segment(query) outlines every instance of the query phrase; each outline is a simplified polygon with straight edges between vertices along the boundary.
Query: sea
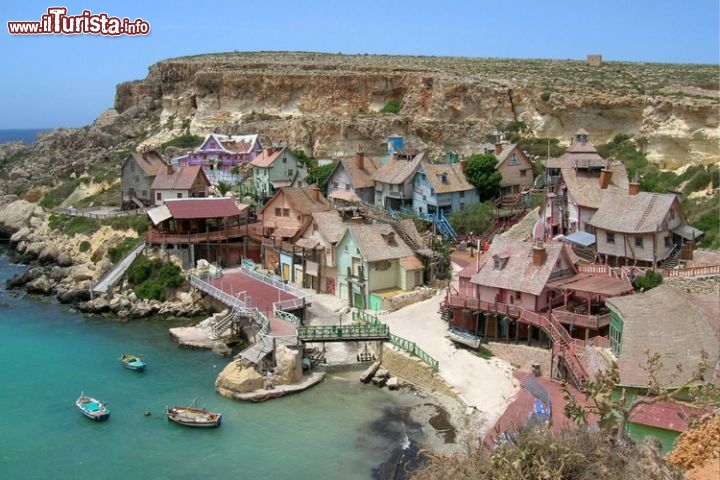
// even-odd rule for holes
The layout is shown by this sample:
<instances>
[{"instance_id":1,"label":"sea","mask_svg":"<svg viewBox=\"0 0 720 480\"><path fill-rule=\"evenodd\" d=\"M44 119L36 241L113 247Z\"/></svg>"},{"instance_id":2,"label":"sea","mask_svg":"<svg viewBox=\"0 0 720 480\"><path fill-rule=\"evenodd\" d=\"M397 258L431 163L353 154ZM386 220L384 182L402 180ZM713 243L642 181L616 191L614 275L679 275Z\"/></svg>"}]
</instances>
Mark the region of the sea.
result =
<instances>
[{"instance_id":1,"label":"sea","mask_svg":"<svg viewBox=\"0 0 720 480\"><path fill-rule=\"evenodd\" d=\"M158 320L139 320L122 323L111 317L87 317L51 299L5 290L5 280L28 267L12 264L0 248L0 460L0 479L211 479L230 478L253 479L357 479L404 478L402 462L417 427L406 422L406 408L396 393L365 385L343 374L330 375L320 384L302 393L260 403L244 403L224 398L214 391L214 380L229 360L210 351L182 349L170 339L168 328L174 325ZM167 406L192 404L223 413L223 425L215 429L193 429L168 422L163 412ZM97 423L82 416L73 403L82 392L107 402L111 415L108 421ZM142 374L122 368L118 359L122 353L142 354L149 366Z\"/></svg>"},{"instance_id":2,"label":"sea","mask_svg":"<svg viewBox=\"0 0 720 480\"><path fill-rule=\"evenodd\" d=\"M0 129L0 143L15 142L20 141L30 145L35 142L38 134L49 131L51 129Z\"/></svg>"}]
</instances>

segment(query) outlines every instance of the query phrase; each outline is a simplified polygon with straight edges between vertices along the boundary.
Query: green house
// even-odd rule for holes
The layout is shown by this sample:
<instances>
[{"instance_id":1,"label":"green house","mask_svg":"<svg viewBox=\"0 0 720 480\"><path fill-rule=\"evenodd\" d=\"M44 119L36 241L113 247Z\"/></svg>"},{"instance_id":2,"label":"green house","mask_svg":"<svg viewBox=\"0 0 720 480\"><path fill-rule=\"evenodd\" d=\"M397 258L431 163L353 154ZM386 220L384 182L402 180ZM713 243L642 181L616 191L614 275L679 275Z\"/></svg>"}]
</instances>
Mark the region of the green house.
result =
<instances>
[{"instance_id":1,"label":"green house","mask_svg":"<svg viewBox=\"0 0 720 480\"><path fill-rule=\"evenodd\" d=\"M253 167L252 174L256 192L260 200L270 198L275 194L277 190L283 187L301 187L306 186L304 180L307 174L298 159L292 151L286 147L280 148L267 148L249 164Z\"/></svg>"},{"instance_id":2,"label":"green house","mask_svg":"<svg viewBox=\"0 0 720 480\"><path fill-rule=\"evenodd\" d=\"M337 282L336 295L342 300L347 301L350 306L362 309L381 310L384 297L411 290L423 284L424 272L424 265L390 225L382 224L363 225L357 224L349 224L345 233L336 246L337 264Z\"/></svg>"}]
</instances>

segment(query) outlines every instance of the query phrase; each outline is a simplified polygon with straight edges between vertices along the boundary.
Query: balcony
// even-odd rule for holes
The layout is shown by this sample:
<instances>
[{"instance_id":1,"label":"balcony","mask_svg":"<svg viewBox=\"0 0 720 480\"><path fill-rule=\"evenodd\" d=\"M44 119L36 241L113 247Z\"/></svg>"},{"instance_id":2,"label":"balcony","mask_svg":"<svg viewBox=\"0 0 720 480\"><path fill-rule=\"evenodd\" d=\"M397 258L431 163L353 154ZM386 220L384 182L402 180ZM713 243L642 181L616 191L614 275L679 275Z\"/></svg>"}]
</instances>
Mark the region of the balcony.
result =
<instances>
[{"instance_id":1,"label":"balcony","mask_svg":"<svg viewBox=\"0 0 720 480\"><path fill-rule=\"evenodd\" d=\"M247 226L240 226L217 231L212 231L200 233L178 233L164 232L154 229L147 230L147 243L152 244L187 244L214 243L244 236L247 234Z\"/></svg>"},{"instance_id":2,"label":"balcony","mask_svg":"<svg viewBox=\"0 0 720 480\"><path fill-rule=\"evenodd\" d=\"M610 321L610 313L591 315L569 310L568 306L564 306L553 309L552 313L559 322L566 325L573 325L576 327L590 328L591 329L598 330L609 325Z\"/></svg>"}]
</instances>

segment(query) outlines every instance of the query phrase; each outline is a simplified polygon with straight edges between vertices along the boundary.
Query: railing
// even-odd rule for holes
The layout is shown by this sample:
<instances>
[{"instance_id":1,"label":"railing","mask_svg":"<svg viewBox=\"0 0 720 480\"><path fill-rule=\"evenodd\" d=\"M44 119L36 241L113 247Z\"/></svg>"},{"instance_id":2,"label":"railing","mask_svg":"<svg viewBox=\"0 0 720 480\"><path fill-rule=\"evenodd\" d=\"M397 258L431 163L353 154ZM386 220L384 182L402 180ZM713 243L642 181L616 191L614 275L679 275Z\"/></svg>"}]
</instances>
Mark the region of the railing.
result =
<instances>
[{"instance_id":1,"label":"railing","mask_svg":"<svg viewBox=\"0 0 720 480\"><path fill-rule=\"evenodd\" d=\"M293 324L297 328L301 326L300 319L296 316L290 313L283 311L279 309L275 308L273 314L277 318L287 321Z\"/></svg>"},{"instance_id":2,"label":"railing","mask_svg":"<svg viewBox=\"0 0 720 480\"><path fill-rule=\"evenodd\" d=\"M375 324L380 323L378 317L375 315L370 314L360 309L352 311L352 317L353 321L359 320L365 323Z\"/></svg>"},{"instance_id":3,"label":"railing","mask_svg":"<svg viewBox=\"0 0 720 480\"><path fill-rule=\"evenodd\" d=\"M241 272L264 283L303 299L306 299L306 303L311 302L312 294L286 284L281 280L276 279L245 267L246 266L240 266Z\"/></svg>"},{"instance_id":4,"label":"railing","mask_svg":"<svg viewBox=\"0 0 720 480\"><path fill-rule=\"evenodd\" d=\"M298 327L298 337L303 341L307 342L341 340L379 340L388 339L389 335L389 326L379 323L378 324L337 326L339 325L325 326L304 326Z\"/></svg>"},{"instance_id":5,"label":"railing","mask_svg":"<svg viewBox=\"0 0 720 480\"><path fill-rule=\"evenodd\" d=\"M283 300L273 303L274 310L294 310L302 308L305 306L305 300L302 298L293 298L289 299Z\"/></svg>"},{"instance_id":6,"label":"railing","mask_svg":"<svg viewBox=\"0 0 720 480\"><path fill-rule=\"evenodd\" d=\"M131 216L145 214L149 208L140 208L132 210L127 210L109 211L105 212L96 210L89 210L85 211L72 208L57 208L53 210L53 214L84 217L98 219L110 218L126 216Z\"/></svg>"},{"instance_id":7,"label":"railing","mask_svg":"<svg viewBox=\"0 0 720 480\"><path fill-rule=\"evenodd\" d=\"M610 324L610 314L598 315L589 315L573 313L563 309L564 307L553 309L552 313L560 323L572 325L585 328L591 328L597 330Z\"/></svg>"},{"instance_id":8,"label":"railing","mask_svg":"<svg viewBox=\"0 0 720 480\"><path fill-rule=\"evenodd\" d=\"M720 265L712 265L708 266L702 266L683 268L667 269L661 268L656 270L665 277L686 277L701 276L720 275Z\"/></svg>"},{"instance_id":9,"label":"railing","mask_svg":"<svg viewBox=\"0 0 720 480\"><path fill-rule=\"evenodd\" d=\"M124 255L122 259L117 262L113 267L104 274L92 288L92 291L98 293L104 293L112 286L119 281L146 245L144 241L141 241Z\"/></svg>"},{"instance_id":10,"label":"railing","mask_svg":"<svg viewBox=\"0 0 720 480\"><path fill-rule=\"evenodd\" d=\"M228 228L223 230L199 233L190 233L182 234L174 233L170 234L162 233L153 229L147 230L147 239L148 243L159 244L165 243L166 244L214 242L244 236L246 233L246 226Z\"/></svg>"},{"instance_id":11,"label":"railing","mask_svg":"<svg viewBox=\"0 0 720 480\"><path fill-rule=\"evenodd\" d=\"M438 371L439 365L438 361L434 359L414 343L392 334L389 334L389 339L391 344L405 351L411 355L417 357L432 368L436 372Z\"/></svg>"},{"instance_id":12,"label":"railing","mask_svg":"<svg viewBox=\"0 0 720 480\"><path fill-rule=\"evenodd\" d=\"M604 265L578 265L578 271L581 273L600 273L609 274L611 270L610 266Z\"/></svg>"},{"instance_id":13,"label":"railing","mask_svg":"<svg viewBox=\"0 0 720 480\"><path fill-rule=\"evenodd\" d=\"M202 280L198 277L194 275L191 275L191 285L232 307L243 308L247 308L244 302L238 298L227 293Z\"/></svg>"}]
</instances>

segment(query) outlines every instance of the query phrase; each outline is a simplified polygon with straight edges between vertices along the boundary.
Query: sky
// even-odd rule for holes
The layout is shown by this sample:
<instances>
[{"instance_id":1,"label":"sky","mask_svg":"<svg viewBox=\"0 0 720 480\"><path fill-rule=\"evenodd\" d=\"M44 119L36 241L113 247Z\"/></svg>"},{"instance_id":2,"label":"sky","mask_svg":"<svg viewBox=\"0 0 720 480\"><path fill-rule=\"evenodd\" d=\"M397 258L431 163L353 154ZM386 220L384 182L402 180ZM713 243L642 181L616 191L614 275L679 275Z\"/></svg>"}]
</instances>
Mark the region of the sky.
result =
<instances>
[{"instance_id":1,"label":"sky","mask_svg":"<svg viewBox=\"0 0 720 480\"><path fill-rule=\"evenodd\" d=\"M0 129L78 127L92 123L97 116L113 106L116 84L145 77L150 65L170 57L229 51L305 51L411 55L585 60L587 54L598 53L607 61L720 64L720 8L718 0L517 0L513 2L396 0L354 2L317 0L291 1L220 0L158 2L151 0L41 2L36 0L4 0L0 5L3 29L0 40L0 91L2 95ZM39 21L50 6L65 6L69 15L79 15L84 11L133 20L141 18L150 24L149 35L115 37L89 34L10 35L7 21Z\"/></svg>"}]
</instances>

